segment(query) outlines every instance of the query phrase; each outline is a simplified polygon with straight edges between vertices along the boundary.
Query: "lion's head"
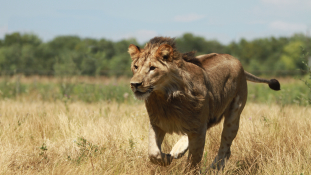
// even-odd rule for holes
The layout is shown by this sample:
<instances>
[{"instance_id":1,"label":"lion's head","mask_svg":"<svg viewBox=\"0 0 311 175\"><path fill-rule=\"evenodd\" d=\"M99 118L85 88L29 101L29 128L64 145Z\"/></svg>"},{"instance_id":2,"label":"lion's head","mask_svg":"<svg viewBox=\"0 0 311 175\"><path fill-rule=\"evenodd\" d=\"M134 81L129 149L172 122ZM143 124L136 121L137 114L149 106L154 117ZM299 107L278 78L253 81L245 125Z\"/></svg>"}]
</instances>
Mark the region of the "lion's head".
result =
<instances>
[{"instance_id":1,"label":"lion's head","mask_svg":"<svg viewBox=\"0 0 311 175\"><path fill-rule=\"evenodd\" d=\"M129 46L128 51L132 59L131 67L133 74L133 76L130 82L132 91L133 91L137 99L143 100L147 99L152 92L157 91L167 91L167 87L175 86L172 82L178 76L178 72L183 65L183 54L181 54L177 51L175 46L174 39L170 38L162 37L155 37L148 42L143 49L136 46L132 44Z\"/></svg>"}]
</instances>

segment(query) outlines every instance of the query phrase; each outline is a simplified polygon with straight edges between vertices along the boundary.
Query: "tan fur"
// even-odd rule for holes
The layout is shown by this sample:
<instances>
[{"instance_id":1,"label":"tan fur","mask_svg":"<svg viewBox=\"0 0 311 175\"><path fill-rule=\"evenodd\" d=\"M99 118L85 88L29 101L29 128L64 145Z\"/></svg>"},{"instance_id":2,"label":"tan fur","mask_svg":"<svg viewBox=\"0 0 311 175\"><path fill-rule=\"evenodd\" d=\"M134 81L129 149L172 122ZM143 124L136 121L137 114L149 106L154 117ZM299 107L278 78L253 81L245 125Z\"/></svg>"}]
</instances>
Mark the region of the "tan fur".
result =
<instances>
[{"instance_id":1,"label":"tan fur","mask_svg":"<svg viewBox=\"0 0 311 175\"><path fill-rule=\"evenodd\" d=\"M180 158L189 149L189 154L188 158L192 168L196 167L202 158L204 148L206 131L211 127L220 122L224 117L224 125L219 152L211 166L219 169L223 167L230 155L230 146L238 131L240 115L245 105L247 97L247 91L246 74L243 69L241 63L235 58L226 54L218 54L214 53L195 57L193 52L182 54L178 52L173 39L161 37L155 37L149 41L143 49L130 44L129 52L133 60L132 65L133 76L131 80L131 87L137 99L145 101L146 108L150 119L149 152L150 160L154 163L162 165L169 165L173 158ZM178 133L184 135L173 148L170 154L161 153L161 144L166 133Z\"/></svg>"}]
</instances>

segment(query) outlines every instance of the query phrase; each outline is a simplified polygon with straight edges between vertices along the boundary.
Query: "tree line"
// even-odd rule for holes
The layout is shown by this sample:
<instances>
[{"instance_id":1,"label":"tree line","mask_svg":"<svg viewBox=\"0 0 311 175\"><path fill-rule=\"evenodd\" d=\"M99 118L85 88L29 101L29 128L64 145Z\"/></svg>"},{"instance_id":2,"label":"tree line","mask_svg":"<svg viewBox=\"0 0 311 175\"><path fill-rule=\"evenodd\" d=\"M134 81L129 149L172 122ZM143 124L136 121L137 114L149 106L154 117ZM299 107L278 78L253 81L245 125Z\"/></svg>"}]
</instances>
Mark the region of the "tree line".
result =
<instances>
[{"instance_id":1,"label":"tree line","mask_svg":"<svg viewBox=\"0 0 311 175\"><path fill-rule=\"evenodd\" d=\"M81 38L77 36L59 36L48 42L43 42L36 34L29 34L14 33L5 35L4 39L0 40L0 74L6 74L43 75L84 75L95 76L99 75L110 76L132 76L130 68L131 60L127 52L129 44L134 44L143 47L134 39L126 39L116 42L104 39ZM280 76L285 75L289 75L298 70L304 68L302 57L311 49L311 38L301 34L296 34L290 37L281 37L277 38L273 37L256 39L249 41L242 38L239 42L234 41L226 45L222 44L216 40L206 40L205 38L187 33L176 39L176 44L179 51L182 52L196 51L197 55L211 53L225 53L230 54L239 59L246 70L256 74L267 74Z\"/></svg>"}]
</instances>

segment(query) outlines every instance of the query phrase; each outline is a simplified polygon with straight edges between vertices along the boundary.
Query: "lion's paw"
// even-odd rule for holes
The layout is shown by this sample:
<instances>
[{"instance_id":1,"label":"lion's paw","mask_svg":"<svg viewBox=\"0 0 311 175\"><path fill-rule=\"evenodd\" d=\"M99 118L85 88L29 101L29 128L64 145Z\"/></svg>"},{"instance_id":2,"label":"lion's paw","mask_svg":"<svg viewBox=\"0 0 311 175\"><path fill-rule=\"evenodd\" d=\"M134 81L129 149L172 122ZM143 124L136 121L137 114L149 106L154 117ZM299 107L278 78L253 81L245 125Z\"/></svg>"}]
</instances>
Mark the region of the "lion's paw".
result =
<instances>
[{"instance_id":1,"label":"lion's paw","mask_svg":"<svg viewBox=\"0 0 311 175\"><path fill-rule=\"evenodd\" d=\"M170 153L171 155L174 159L178 159L180 158L187 152L188 148L188 139L189 138L185 137L181 139L175 144L175 145L172 149Z\"/></svg>"}]
</instances>

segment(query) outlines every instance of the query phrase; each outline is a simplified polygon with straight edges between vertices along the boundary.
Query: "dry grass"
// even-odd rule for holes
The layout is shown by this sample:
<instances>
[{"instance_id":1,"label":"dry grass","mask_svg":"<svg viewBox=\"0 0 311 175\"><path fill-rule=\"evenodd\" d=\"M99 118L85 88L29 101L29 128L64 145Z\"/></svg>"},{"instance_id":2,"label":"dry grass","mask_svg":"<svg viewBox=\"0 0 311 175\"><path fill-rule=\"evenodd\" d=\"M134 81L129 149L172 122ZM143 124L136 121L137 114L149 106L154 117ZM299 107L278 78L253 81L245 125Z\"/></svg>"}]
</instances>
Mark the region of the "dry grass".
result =
<instances>
[{"instance_id":1,"label":"dry grass","mask_svg":"<svg viewBox=\"0 0 311 175\"><path fill-rule=\"evenodd\" d=\"M181 174L186 164L187 157L177 160L167 167L159 167L149 163L147 155L148 136L148 118L143 104L136 106L106 102L89 104L80 102L70 103L67 108L62 102L49 103L40 101L35 102L5 100L0 102L0 174L7 174L131 174ZM291 106L281 107L276 105L248 104L242 114L241 125L237 138L233 141L231 158L223 173L230 174L307 174L311 171L311 134L310 130L311 124L311 110L306 107ZM221 124L207 131L207 136L202 169L210 164L216 154L220 142ZM167 136L163 145L164 152L168 152L178 138L178 135Z\"/></svg>"}]
</instances>

